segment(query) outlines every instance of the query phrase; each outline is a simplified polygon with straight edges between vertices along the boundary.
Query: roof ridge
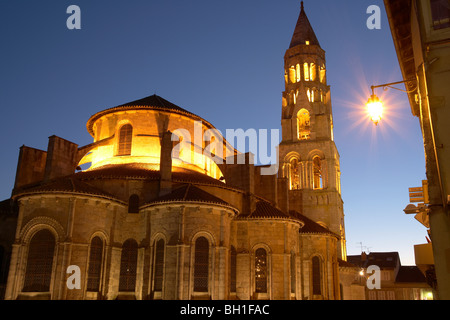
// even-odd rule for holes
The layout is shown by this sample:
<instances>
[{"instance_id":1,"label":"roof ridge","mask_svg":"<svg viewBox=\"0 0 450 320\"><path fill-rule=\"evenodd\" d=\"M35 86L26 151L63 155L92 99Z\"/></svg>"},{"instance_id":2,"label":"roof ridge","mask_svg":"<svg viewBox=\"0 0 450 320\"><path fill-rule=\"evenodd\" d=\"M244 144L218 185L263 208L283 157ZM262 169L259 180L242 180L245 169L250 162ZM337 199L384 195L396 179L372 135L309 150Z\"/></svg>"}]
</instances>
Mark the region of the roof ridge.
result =
<instances>
[{"instance_id":1,"label":"roof ridge","mask_svg":"<svg viewBox=\"0 0 450 320\"><path fill-rule=\"evenodd\" d=\"M72 188L73 193L76 189L75 185L73 181L73 176L70 176L69 179L70 182L72 187Z\"/></svg>"},{"instance_id":2,"label":"roof ridge","mask_svg":"<svg viewBox=\"0 0 450 320\"><path fill-rule=\"evenodd\" d=\"M189 184L187 184L185 192L183 197L183 201L186 201L189 191L191 184L190 182Z\"/></svg>"}]
</instances>

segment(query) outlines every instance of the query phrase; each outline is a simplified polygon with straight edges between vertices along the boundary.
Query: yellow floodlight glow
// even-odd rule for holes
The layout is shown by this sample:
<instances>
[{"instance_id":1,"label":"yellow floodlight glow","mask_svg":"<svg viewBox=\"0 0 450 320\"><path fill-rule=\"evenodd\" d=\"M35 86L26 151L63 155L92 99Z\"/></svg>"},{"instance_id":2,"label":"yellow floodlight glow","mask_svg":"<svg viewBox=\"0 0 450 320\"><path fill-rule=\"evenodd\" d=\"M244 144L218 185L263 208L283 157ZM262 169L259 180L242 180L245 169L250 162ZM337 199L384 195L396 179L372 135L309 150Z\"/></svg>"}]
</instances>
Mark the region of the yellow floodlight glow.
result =
<instances>
[{"instance_id":1,"label":"yellow floodlight glow","mask_svg":"<svg viewBox=\"0 0 450 320\"><path fill-rule=\"evenodd\" d=\"M382 103L375 94L372 94L368 101L366 105L367 106L367 110L370 118L374 123L377 126L382 117L383 111L383 107Z\"/></svg>"}]
</instances>

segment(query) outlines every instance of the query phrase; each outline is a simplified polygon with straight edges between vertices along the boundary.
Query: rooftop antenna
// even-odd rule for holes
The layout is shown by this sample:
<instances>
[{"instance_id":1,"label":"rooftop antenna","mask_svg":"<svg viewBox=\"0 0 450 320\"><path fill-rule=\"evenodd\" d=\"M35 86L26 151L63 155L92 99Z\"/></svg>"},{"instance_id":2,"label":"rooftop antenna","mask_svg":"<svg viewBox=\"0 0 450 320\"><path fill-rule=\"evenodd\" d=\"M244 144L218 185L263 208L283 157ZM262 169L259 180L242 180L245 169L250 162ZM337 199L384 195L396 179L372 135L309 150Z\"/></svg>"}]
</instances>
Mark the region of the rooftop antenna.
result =
<instances>
[{"instance_id":1,"label":"rooftop antenna","mask_svg":"<svg viewBox=\"0 0 450 320\"><path fill-rule=\"evenodd\" d=\"M358 245L359 243L361 250L361 254L363 251L363 243L361 242L357 242Z\"/></svg>"}]
</instances>

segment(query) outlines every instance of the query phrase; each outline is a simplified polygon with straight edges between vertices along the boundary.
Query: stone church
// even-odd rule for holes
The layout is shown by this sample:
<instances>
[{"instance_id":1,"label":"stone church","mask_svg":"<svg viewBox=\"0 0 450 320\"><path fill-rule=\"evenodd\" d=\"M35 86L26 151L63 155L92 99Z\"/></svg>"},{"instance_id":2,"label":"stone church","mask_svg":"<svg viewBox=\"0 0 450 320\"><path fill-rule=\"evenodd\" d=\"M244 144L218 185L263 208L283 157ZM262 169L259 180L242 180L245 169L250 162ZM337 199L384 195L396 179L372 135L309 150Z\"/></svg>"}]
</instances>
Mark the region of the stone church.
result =
<instances>
[{"instance_id":1,"label":"stone church","mask_svg":"<svg viewBox=\"0 0 450 320\"><path fill-rule=\"evenodd\" d=\"M282 94L281 118L282 140L279 146L279 171L272 175L261 174L263 166L252 165L251 154L242 154L222 137L214 159L207 152L214 140L191 141L183 137L213 130L214 126L204 119L156 95L116 106L96 113L87 121L87 129L94 139L91 144L83 146L56 136L50 136L47 151L24 146L20 148L15 183L11 198L0 203L0 233L2 293L4 299L173 299L230 299L327 300L354 298L354 281L357 270L347 262L343 204L341 197L339 153L333 140L333 121L329 87L327 83L325 54L308 20L302 3L300 13L290 45L285 54L285 90ZM74 266L78 271L79 288L67 286ZM236 158L243 156L246 161L239 163ZM216 155L229 155L218 161Z\"/></svg>"}]
</instances>

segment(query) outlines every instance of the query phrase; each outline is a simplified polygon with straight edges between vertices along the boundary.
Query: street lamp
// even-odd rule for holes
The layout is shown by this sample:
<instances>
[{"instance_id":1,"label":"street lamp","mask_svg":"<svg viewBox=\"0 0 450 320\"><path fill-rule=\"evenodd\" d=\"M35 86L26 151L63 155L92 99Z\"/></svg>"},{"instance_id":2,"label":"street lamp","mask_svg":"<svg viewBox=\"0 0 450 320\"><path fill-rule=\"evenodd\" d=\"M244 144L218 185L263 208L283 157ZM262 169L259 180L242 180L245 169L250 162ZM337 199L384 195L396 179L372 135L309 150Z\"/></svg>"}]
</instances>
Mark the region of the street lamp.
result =
<instances>
[{"instance_id":1,"label":"street lamp","mask_svg":"<svg viewBox=\"0 0 450 320\"><path fill-rule=\"evenodd\" d=\"M372 94L368 101L366 105L367 106L367 110L369 114L370 118L374 123L377 126L382 117L383 107L382 103L377 96L373 93Z\"/></svg>"},{"instance_id":2,"label":"street lamp","mask_svg":"<svg viewBox=\"0 0 450 320\"><path fill-rule=\"evenodd\" d=\"M377 126L380 121L383 114L383 104L375 94L374 89L382 87L386 90L390 88L402 91L408 93L413 91L407 91L391 86L393 85L407 82L411 83L417 80L404 80L406 81L401 81L389 83L373 86L371 86L372 95L371 95L366 104L367 109L370 118L374 123Z\"/></svg>"}]
</instances>

